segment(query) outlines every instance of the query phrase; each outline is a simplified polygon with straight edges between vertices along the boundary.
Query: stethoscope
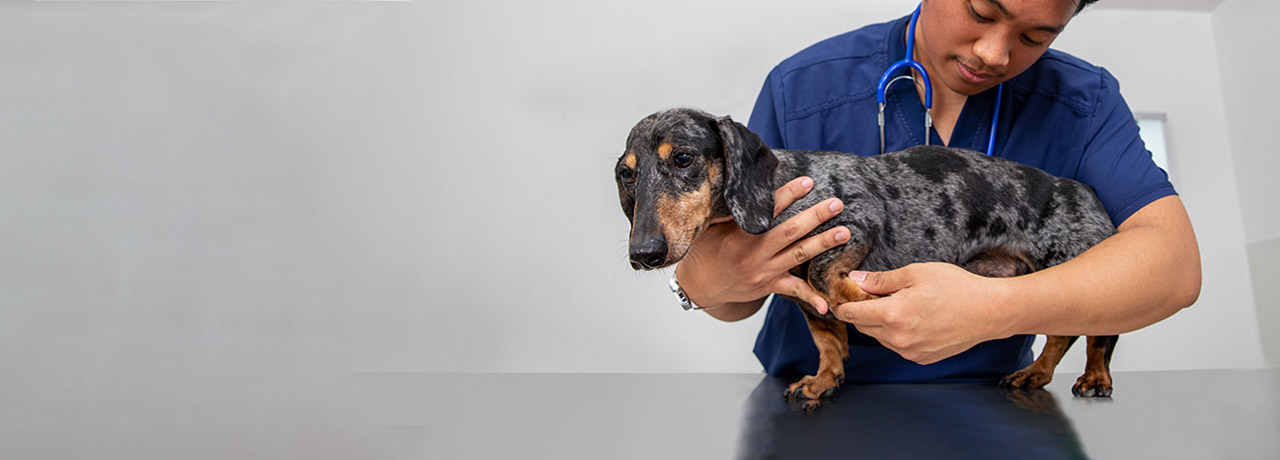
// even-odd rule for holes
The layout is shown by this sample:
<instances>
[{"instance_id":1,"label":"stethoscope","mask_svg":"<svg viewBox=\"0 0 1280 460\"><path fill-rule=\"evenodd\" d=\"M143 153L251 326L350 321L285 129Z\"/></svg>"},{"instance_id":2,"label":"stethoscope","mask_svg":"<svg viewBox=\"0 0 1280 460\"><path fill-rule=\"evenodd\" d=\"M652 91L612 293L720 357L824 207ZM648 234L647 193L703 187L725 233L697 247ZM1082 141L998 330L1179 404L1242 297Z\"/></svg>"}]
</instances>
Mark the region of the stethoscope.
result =
<instances>
[{"instance_id":1,"label":"stethoscope","mask_svg":"<svg viewBox=\"0 0 1280 460\"><path fill-rule=\"evenodd\" d=\"M889 66L880 79L877 88L877 101L879 105L878 121L880 134L880 154L885 153L885 123L886 89L894 83L900 80L905 79L915 83L915 78L909 73L891 78L893 74L905 67L912 67L923 79L924 88L925 128L924 133L925 145L928 145L931 136L932 120L930 112L932 105L932 88L930 78L923 65L913 59L915 28L921 8L919 4L910 18L907 37L905 57ZM995 104L991 121L990 132L986 154L990 156L994 151L997 123L999 116L1003 83L997 86Z\"/></svg>"}]
</instances>

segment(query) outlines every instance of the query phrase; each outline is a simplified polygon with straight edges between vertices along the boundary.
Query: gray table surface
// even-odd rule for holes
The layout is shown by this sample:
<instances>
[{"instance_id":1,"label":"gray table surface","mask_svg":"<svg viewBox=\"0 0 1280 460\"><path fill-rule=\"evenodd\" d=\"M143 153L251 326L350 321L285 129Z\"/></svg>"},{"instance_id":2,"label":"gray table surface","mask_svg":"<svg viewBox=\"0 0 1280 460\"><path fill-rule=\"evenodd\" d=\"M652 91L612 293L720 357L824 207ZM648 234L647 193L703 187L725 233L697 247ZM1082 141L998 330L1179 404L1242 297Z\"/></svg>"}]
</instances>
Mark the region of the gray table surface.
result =
<instances>
[{"instance_id":1,"label":"gray table surface","mask_svg":"<svg viewBox=\"0 0 1280 460\"><path fill-rule=\"evenodd\" d=\"M1059 374L1046 390L1008 392L985 384L872 385L846 384L836 398L808 414L783 399L782 390L789 381L757 374L484 374L336 372L293 370L268 373L200 370L47 370L0 373L0 459L358 459L401 458L454 459L547 458L551 459L680 458L1029 458L1280 458L1280 370L1225 370L1116 373L1113 399L1075 399L1069 392L1075 375Z\"/></svg>"}]
</instances>

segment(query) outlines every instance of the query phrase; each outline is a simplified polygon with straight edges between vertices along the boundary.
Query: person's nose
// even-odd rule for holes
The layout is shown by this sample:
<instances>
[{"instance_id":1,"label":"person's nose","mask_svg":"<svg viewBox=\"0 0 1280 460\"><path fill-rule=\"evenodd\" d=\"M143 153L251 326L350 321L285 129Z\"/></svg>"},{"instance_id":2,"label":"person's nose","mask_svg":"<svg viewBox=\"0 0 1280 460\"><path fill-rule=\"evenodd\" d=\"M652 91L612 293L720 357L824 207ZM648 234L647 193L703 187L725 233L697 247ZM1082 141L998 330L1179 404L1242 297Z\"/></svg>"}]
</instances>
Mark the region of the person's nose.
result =
<instances>
[{"instance_id":1,"label":"person's nose","mask_svg":"<svg viewBox=\"0 0 1280 460\"><path fill-rule=\"evenodd\" d=\"M1011 46L1009 44L1009 38L1003 33L997 30L993 30L981 36L975 43L973 50L976 55L988 69L973 69L979 71L993 72L1009 64Z\"/></svg>"}]
</instances>

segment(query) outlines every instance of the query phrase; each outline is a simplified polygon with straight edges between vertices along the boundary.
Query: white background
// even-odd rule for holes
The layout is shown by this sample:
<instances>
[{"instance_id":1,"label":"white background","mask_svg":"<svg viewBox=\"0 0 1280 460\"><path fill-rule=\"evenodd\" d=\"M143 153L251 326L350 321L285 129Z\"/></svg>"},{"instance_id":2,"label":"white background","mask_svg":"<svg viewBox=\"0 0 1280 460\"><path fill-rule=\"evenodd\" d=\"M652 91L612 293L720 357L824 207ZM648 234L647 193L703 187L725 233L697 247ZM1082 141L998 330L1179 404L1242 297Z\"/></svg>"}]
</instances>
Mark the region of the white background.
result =
<instances>
[{"instance_id":1,"label":"white background","mask_svg":"<svg viewBox=\"0 0 1280 460\"><path fill-rule=\"evenodd\" d=\"M745 121L767 71L780 60L823 38L907 14L915 2L790 1L521 2L492 0L465 2L0 2L0 362L9 368L303 370L586 372L756 372L761 368L750 351L763 314L733 325L679 310L666 287L666 273L634 273L626 262L627 223L619 208L610 171L632 124L652 111L690 105ZM1112 367L1117 370L1263 367L1257 309L1254 297L1251 276L1246 244L1275 238L1274 180L1252 165L1275 164L1274 149L1231 150L1259 135L1227 129L1262 116L1274 130L1275 87L1244 91L1240 75L1274 85L1274 51L1269 43L1237 36L1279 17L1273 2L1230 0L1209 11L1089 10L1074 20L1055 46L1113 71L1134 111L1166 113L1171 175L1194 221L1203 257L1204 283L1199 303L1164 322L1122 337ZM1059 370L1082 370L1083 352L1077 348ZM1260 228L1246 238L1245 221Z\"/></svg>"}]
</instances>

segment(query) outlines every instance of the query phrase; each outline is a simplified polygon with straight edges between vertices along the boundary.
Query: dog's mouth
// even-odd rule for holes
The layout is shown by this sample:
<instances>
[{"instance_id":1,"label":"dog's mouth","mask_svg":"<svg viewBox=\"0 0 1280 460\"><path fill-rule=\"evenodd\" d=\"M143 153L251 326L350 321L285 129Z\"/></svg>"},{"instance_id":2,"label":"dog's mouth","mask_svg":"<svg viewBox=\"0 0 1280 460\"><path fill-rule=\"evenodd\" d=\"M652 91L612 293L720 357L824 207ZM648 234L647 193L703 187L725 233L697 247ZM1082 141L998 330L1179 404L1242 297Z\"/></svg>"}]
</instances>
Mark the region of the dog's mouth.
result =
<instances>
[{"instance_id":1,"label":"dog's mouth","mask_svg":"<svg viewBox=\"0 0 1280 460\"><path fill-rule=\"evenodd\" d=\"M673 265L673 263L668 263L655 266L647 264L649 263L632 261L631 266L634 270L639 271L650 271L659 269L667 267Z\"/></svg>"},{"instance_id":2,"label":"dog's mouth","mask_svg":"<svg viewBox=\"0 0 1280 460\"><path fill-rule=\"evenodd\" d=\"M637 254L637 246L633 241L630 259L631 268L638 271L650 271L664 268L674 265L688 256L692 249L692 242L705 230L714 225L733 222L733 218L729 216L710 218L694 228L677 232L678 236L674 241L668 239L666 245L660 252L665 255L660 260L652 254L646 255L644 250Z\"/></svg>"}]
</instances>

